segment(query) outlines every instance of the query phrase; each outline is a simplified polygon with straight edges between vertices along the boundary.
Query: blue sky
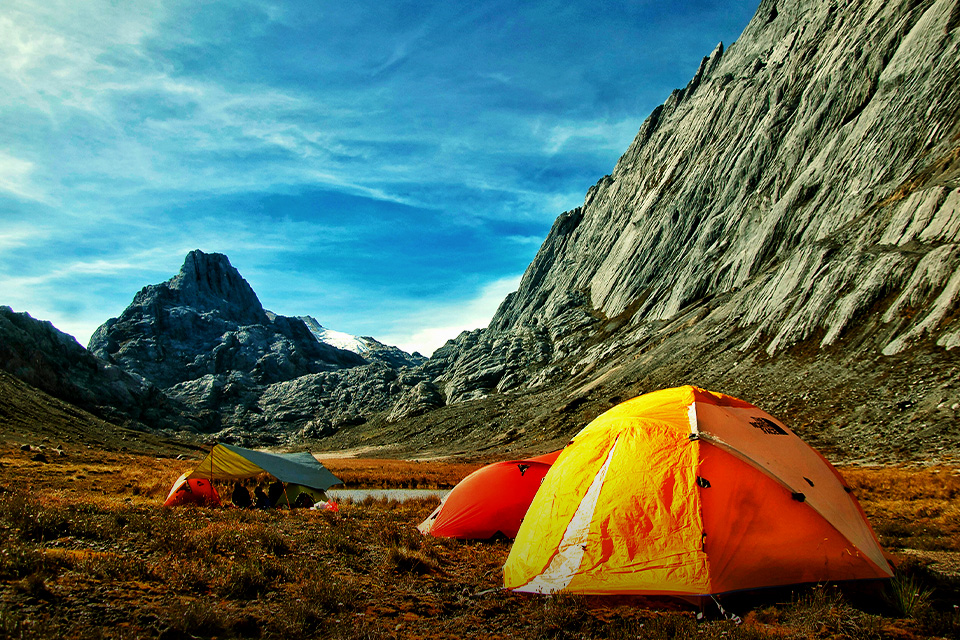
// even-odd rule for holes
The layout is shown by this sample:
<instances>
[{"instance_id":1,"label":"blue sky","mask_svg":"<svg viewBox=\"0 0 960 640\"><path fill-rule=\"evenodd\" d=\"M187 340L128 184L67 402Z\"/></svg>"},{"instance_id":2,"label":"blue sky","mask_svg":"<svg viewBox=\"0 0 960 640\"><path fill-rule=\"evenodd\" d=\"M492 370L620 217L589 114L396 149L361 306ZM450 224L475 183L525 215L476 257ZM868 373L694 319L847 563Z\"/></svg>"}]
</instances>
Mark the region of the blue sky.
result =
<instances>
[{"instance_id":1,"label":"blue sky","mask_svg":"<svg viewBox=\"0 0 960 640\"><path fill-rule=\"evenodd\" d=\"M220 1L5 0L0 7L0 255L0 303L52 323L85 344L96 327L122 312L140 288L172 278L191 249L224 253L254 288L266 308L284 315L312 315L324 326L428 353L463 330L484 326L532 259L557 215L582 203L586 190L613 167L651 111L692 77L700 61L720 40L729 47L757 9L757 0L655 2L495 1L477 3L253 0Z\"/></svg>"}]
</instances>

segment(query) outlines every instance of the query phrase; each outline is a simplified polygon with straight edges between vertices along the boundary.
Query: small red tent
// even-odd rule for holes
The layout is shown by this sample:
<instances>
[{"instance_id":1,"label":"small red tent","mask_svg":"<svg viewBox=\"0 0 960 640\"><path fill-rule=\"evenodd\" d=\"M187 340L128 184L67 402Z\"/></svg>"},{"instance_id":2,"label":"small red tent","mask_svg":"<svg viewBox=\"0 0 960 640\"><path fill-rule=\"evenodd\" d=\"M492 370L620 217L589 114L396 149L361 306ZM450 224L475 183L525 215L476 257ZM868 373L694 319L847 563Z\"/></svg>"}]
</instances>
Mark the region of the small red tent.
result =
<instances>
[{"instance_id":1,"label":"small red tent","mask_svg":"<svg viewBox=\"0 0 960 640\"><path fill-rule=\"evenodd\" d=\"M168 507L192 504L207 506L221 506L220 496L209 480L201 478L187 478L189 471L181 476L172 488L163 505Z\"/></svg>"},{"instance_id":2,"label":"small red tent","mask_svg":"<svg viewBox=\"0 0 960 640\"><path fill-rule=\"evenodd\" d=\"M499 462L488 465L470 474L454 487L437 508L418 528L425 535L466 539L488 539L500 533L509 538L515 538L525 514L551 465L559 455L559 451L528 459Z\"/></svg>"}]
</instances>

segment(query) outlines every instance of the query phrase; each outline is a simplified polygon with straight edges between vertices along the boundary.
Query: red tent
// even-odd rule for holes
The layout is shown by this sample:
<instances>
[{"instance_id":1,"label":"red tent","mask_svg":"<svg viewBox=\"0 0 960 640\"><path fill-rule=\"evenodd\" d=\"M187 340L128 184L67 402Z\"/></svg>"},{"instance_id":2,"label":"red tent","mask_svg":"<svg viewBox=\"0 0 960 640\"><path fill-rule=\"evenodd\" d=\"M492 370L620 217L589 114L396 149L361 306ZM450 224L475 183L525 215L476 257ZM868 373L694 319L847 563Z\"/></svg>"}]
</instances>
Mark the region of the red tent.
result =
<instances>
[{"instance_id":1,"label":"red tent","mask_svg":"<svg viewBox=\"0 0 960 640\"><path fill-rule=\"evenodd\" d=\"M172 488L164 503L166 507L194 504L209 506L221 506L220 496L209 480L201 478L187 478L189 471L181 476Z\"/></svg>"},{"instance_id":2,"label":"red tent","mask_svg":"<svg viewBox=\"0 0 960 640\"><path fill-rule=\"evenodd\" d=\"M464 539L488 539L500 533L509 538L515 538L523 518L539 487L543 478L561 452L557 451L534 458L493 463L470 474L454 487L437 508L418 528L423 534Z\"/></svg>"}]
</instances>

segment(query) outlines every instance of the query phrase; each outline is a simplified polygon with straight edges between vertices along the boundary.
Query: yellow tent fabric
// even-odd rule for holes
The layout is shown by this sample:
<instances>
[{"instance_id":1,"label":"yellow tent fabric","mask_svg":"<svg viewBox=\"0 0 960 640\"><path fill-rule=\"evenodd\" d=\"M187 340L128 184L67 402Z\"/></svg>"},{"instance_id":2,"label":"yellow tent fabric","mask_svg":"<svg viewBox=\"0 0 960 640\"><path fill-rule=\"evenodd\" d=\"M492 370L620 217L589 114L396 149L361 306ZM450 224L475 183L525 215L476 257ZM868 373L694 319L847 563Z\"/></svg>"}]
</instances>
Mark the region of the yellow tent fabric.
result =
<instances>
[{"instance_id":1,"label":"yellow tent fabric","mask_svg":"<svg viewBox=\"0 0 960 640\"><path fill-rule=\"evenodd\" d=\"M586 426L560 454L529 508L504 568L505 586L518 591L549 593L561 591L589 594L702 595L742 589L816 581L890 577L891 571L859 506L829 462L778 421L756 407L735 398L687 386L648 394L618 405Z\"/></svg>"}]
</instances>

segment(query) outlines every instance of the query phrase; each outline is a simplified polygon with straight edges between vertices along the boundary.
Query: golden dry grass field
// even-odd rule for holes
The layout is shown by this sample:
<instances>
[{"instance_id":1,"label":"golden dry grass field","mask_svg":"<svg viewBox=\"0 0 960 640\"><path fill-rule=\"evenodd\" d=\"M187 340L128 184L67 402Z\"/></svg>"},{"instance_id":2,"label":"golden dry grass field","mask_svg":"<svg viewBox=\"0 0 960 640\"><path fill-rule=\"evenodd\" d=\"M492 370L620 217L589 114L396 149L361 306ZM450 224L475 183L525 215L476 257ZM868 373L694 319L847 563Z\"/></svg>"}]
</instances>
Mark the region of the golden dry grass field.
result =
<instances>
[{"instance_id":1,"label":"golden dry grass field","mask_svg":"<svg viewBox=\"0 0 960 640\"><path fill-rule=\"evenodd\" d=\"M740 595L723 603L743 619L739 625L708 608L706 622L696 622L696 611L678 603L516 595L499 589L510 542L463 542L422 537L414 527L437 505L437 500L343 502L338 513L303 510L248 511L231 508L163 508L161 504L174 479L196 462L79 447L44 451L47 462L31 460L37 453L6 445L0 455L0 638L485 638L695 638L702 639L873 638L956 638L960 632L960 578L955 561L960 552L960 476L954 468L843 468L881 541L899 568L896 583L868 588L829 585ZM481 464L357 459L330 459L323 462L351 487L449 487Z\"/></svg>"}]
</instances>

